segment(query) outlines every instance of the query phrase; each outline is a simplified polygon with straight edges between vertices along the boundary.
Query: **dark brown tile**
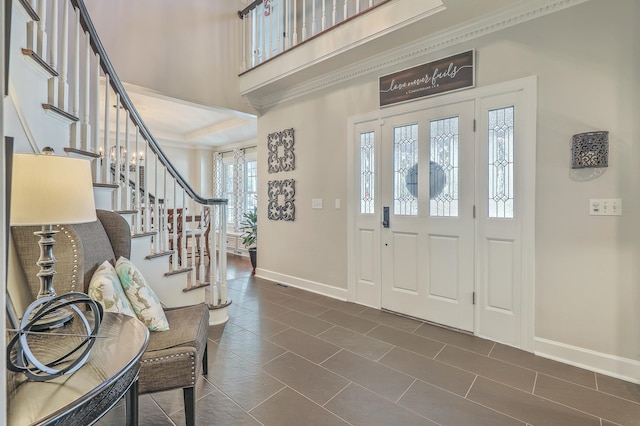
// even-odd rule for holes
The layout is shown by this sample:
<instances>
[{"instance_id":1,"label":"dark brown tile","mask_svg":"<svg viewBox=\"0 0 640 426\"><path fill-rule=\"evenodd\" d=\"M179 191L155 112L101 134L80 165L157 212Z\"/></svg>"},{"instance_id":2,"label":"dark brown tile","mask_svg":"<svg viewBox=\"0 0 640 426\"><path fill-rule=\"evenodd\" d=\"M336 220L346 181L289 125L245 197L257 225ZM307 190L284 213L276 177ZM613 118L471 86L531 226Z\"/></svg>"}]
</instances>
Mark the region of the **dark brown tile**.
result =
<instances>
[{"instance_id":1,"label":"dark brown tile","mask_svg":"<svg viewBox=\"0 0 640 426\"><path fill-rule=\"evenodd\" d=\"M595 373L576 367L565 364L535 355L516 348L496 343L490 354L490 358L494 358L517 365L568 381L595 389L596 385L595 378Z\"/></svg>"},{"instance_id":2,"label":"dark brown tile","mask_svg":"<svg viewBox=\"0 0 640 426\"><path fill-rule=\"evenodd\" d=\"M273 336L269 340L274 343L287 349L288 350L309 360L316 363L320 363L340 351L340 348L332 344L297 330L290 328L278 334Z\"/></svg>"},{"instance_id":3,"label":"dark brown tile","mask_svg":"<svg viewBox=\"0 0 640 426\"><path fill-rule=\"evenodd\" d=\"M396 425L409 426L413 425L418 426L427 426L431 425L436 426L436 424L417 414L403 408L355 384L351 384L328 403L324 407L347 421L352 425L357 426L383 426Z\"/></svg>"},{"instance_id":4,"label":"dark brown tile","mask_svg":"<svg viewBox=\"0 0 640 426\"><path fill-rule=\"evenodd\" d=\"M209 366L207 379L244 409L249 410L284 387L285 385L237 355L214 344L209 344Z\"/></svg>"},{"instance_id":5,"label":"dark brown tile","mask_svg":"<svg viewBox=\"0 0 640 426\"><path fill-rule=\"evenodd\" d=\"M365 308L358 316L380 324L386 325L407 332L413 332L424 322L409 318L408 318L395 314L372 308Z\"/></svg>"},{"instance_id":6,"label":"dark brown tile","mask_svg":"<svg viewBox=\"0 0 640 426\"><path fill-rule=\"evenodd\" d=\"M215 391L196 401L196 425L222 425L245 426L260 426L260 423L234 402L221 392ZM182 426L186 424L184 409L171 414L171 418L174 422L176 426Z\"/></svg>"},{"instance_id":7,"label":"dark brown tile","mask_svg":"<svg viewBox=\"0 0 640 426\"><path fill-rule=\"evenodd\" d=\"M382 325L380 325L370 332L367 335L391 344L420 354L432 358L444 347L444 344L410 333L405 332L389 327Z\"/></svg>"},{"instance_id":8,"label":"dark brown tile","mask_svg":"<svg viewBox=\"0 0 640 426\"><path fill-rule=\"evenodd\" d=\"M233 352L248 361L257 366L261 365L269 361L286 352L284 349L264 339L253 333L243 329L239 329L231 333L224 333L219 342L220 347Z\"/></svg>"},{"instance_id":9,"label":"dark brown tile","mask_svg":"<svg viewBox=\"0 0 640 426\"><path fill-rule=\"evenodd\" d=\"M296 392L287 387L262 403L250 412L263 426L294 426L309 425L338 426L347 426L348 423Z\"/></svg>"},{"instance_id":10,"label":"dark brown tile","mask_svg":"<svg viewBox=\"0 0 640 426\"><path fill-rule=\"evenodd\" d=\"M260 299L252 300L239 304L240 308L246 309L263 316L271 318L275 318L289 311L289 309L279 304Z\"/></svg>"},{"instance_id":11,"label":"dark brown tile","mask_svg":"<svg viewBox=\"0 0 640 426\"><path fill-rule=\"evenodd\" d=\"M420 381L416 381L399 401L400 405L410 409L442 425L469 425L478 426L525 425L525 423L507 416L459 396Z\"/></svg>"},{"instance_id":12,"label":"dark brown tile","mask_svg":"<svg viewBox=\"0 0 640 426\"><path fill-rule=\"evenodd\" d=\"M328 370L298 356L288 351L287 353L270 362L263 366L263 370L303 395L321 405L324 404L346 386L349 382L343 378L333 373Z\"/></svg>"},{"instance_id":13,"label":"dark brown tile","mask_svg":"<svg viewBox=\"0 0 640 426\"><path fill-rule=\"evenodd\" d=\"M237 325L246 330L261 336L261 337L266 338L281 332L289 327L284 324L260 315L257 313L252 313L236 317L230 317L229 323Z\"/></svg>"},{"instance_id":14,"label":"dark brown tile","mask_svg":"<svg viewBox=\"0 0 640 426\"><path fill-rule=\"evenodd\" d=\"M334 325L316 318L301 313L296 311L289 311L281 315L275 317L275 319L293 328L297 329L314 336L323 332L333 327Z\"/></svg>"},{"instance_id":15,"label":"dark brown tile","mask_svg":"<svg viewBox=\"0 0 640 426\"><path fill-rule=\"evenodd\" d=\"M365 306L353 303L330 298L318 298L314 300L314 303L319 304L328 308L346 313L352 315L357 315L361 312L367 308Z\"/></svg>"},{"instance_id":16,"label":"dark brown tile","mask_svg":"<svg viewBox=\"0 0 640 426\"><path fill-rule=\"evenodd\" d=\"M281 306L312 316L316 316L328 310L328 308L324 306L320 305L297 298L289 298L285 300L277 303Z\"/></svg>"},{"instance_id":17,"label":"dark brown tile","mask_svg":"<svg viewBox=\"0 0 640 426\"><path fill-rule=\"evenodd\" d=\"M183 391L182 389L174 389L165 391L149 394L154 401L161 407L163 411L169 415L176 413L184 408ZM196 400L202 398L211 393L219 392L213 385L202 376L201 376L196 385Z\"/></svg>"},{"instance_id":18,"label":"dark brown tile","mask_svg":"<svg viewBox=\"0 0 640 426\"><path fill-rule=\"evenodd\" d=\"M640 403L640 385L601 374L596 374L597 378L597 389L602 392L603 392L639 403Z\"/></svg>"},{"instance_id":19,"label":"dark brown tile","mask_svg":"<svg viewBox=\"0 0 640 426\"><path fill-rule=\"evenodd\" d=\"M461 349L451 346L447 346L436 356L436 360L499 382L528 392L532 392L536 376L536 372L479 354Z\"/></svg>"},{"instance_id":20,"label":"dark brown tile","mask_svg":"<svg viewBox=\"0 0 640 426\"><path fill-rule=\"evenodd\" d=\"M466 398L505 414L536 426L553 426L557 425L570 426L600 426L600 419L598 418L537 396L530 393L515 389L478 376Z\"/></svg>"},{"instance_id":21,"label":"dark brown tile","mask_svg":"<svg viewBox=\"0 0 640 426\"><path fill-rule=\"evenodd\" d=\"M489 354L495 343L485 339L460 332L424 323L413 333L421 336L458 347L484 355L489 355Z\"/></svg>"},{"instance_id":22,"label":"dark brown tile","mask_svg":"<svg viewBox=\"0 0 640 426\"><path fill-rule=\"evenodd\" d=\"M346 378L375 393L395 402L408 388L413 383L414 378L347 351L343 350L322 363L322 366Z\"/></svg>"},{"instance_id":23,"label":"dark brown tile","mask_svg":"<svg viewBox=\"0 0 640 426\"><path fill-rule=\"evenodd\" d=\"M535 394L552 400L565 405L622 425L631 425L636 426L640 424L640 404L629 401L584 387L548 376L540 373L536 382Z\"/></svg>"},{"instance_id":24,"label":"dark brown tile","mask_svg":"<svg viewBox=\"0 0 640 426\"><path fill-rule=\"evenodd\" d=\"M371 360L377 361L394 347L392 345L384 342L350 330L336 326L331 329L317 336L318 337L340 347L348 350Z\"/></svg>"},{"instance_id":25,"label":"dark brown tile","mask_svg":"<svg viewBox=\"0 0 640 426\"><path fill-rule=\"evenodd\" d=\"M139 413L144 413L144 415L139 415L139 421L138 426L173 426L172 422L166 414L153 400L149 395L139 395ZM118 426L126 423L124 422L120 422Z\"/></svg>"},{"instance_id":26,"label":"dark brown tile","mask_svg":"<svg viewBox=\"0 0 640 426\"><path fill-rule=\"evenodd\" d=\"M318 316L318 318L331 323L351 330L360 333L366 333L376 327L378 325L371 321L339 311L334 310L330 310Z\"/></svg>"},{"instance_id":27,"label":"dark brown tile","mask_svg":"<svg viewBox=\"0 0 640 426\"><path fill-rule=\"evenodd\" d=\"M379 361L379 363L388 366L418 379L439 387L461 396L465 396L474 380L476 375L417 354L400 348L394 348Z\"/></svg>"}]
</instances>

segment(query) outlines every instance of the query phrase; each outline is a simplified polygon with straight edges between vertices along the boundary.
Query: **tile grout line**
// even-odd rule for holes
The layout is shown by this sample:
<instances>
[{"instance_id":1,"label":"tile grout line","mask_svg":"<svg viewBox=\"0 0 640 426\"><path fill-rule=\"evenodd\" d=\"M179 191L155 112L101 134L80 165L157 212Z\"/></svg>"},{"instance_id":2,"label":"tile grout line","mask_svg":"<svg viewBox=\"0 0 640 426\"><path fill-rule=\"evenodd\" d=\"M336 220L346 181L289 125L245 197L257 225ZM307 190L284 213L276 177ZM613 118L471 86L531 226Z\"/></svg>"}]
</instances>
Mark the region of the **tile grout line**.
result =
<instances>
[{"instance_id":1,"label":"tile grout line","mask_svg":"<svg viewBox=\"0 0 640 426\"><path fill-rule=\"evenodd\" d=\"M409 390L418 380L417 378L412 378L414 379L413 381L405 390L394 402L395 404L399 404L399 402L406 394Z\"/></svg>"},{"instance_id":2,"label":"tile grout line","mask_svg":"<svg viewBox=\"0 0 640 426\"><path fill-rule=\"evenodd\" d=\"M464 399L467 400L470 392L473 387L479 376L477 373L464 396Z\"/></svg>"}]
</instances>

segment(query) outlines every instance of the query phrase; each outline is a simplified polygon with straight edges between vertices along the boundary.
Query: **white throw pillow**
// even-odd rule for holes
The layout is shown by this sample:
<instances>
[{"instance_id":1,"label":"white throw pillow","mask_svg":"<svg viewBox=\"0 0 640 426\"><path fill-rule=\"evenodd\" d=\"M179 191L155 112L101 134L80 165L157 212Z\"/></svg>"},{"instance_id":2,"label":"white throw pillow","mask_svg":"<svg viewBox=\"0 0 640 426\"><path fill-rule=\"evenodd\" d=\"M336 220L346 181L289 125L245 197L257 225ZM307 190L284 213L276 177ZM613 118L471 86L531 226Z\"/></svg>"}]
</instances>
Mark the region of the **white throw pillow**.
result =
<instances>
[{"instance_id":1,"label":"white throw pillow","mask_svg":"<svg viewBox=\"0 0 640 426\"><path fill-rule=\"evenodd\" d=\"M88 294L90 298L100 303L105 312L119 313L135 317L137 317L122 287L118 276L115 269L110 262L106 261L97 268L92 277L88 289Z\"/></svg>"},{"instance_id":2,"label":"white throw pillow","mask_svg":"<svg viewBox=\"0 0 640 426\"><path fill-rule=\"evenodd\" d=\"M128 299L136 315L147 327L151 331L164 331L169 330L169 325L166 316L157 296L147 284L143 276L137 268L126 258L120 257L116 263L116 271Z\"/></svg>"}]
</instances>

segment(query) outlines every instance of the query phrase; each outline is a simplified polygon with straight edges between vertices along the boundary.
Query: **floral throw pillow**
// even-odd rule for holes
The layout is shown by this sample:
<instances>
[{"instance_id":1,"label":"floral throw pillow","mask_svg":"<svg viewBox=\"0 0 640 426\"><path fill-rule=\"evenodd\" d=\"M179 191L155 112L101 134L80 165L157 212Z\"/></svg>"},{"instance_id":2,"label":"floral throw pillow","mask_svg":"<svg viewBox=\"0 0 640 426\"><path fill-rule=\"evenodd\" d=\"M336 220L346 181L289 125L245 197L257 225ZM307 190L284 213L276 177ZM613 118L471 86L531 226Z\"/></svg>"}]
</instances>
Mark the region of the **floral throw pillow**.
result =
<instances>
[{"instance_id":1,"label":"floral throw pillow","mask_svg":"<svg viewBox=\"0 0 640 426\"><path fill-rule=\"evenodd\" d=\"M120 257L116 263L116 271L128 299L131 304L136 315L147 327L151 331L164 331L169 330L169 325L166 316L157 296L147 284L143 276L137 268L126 258Z\"/></svg>"},{"instance_id":2,"label":"floral throw pillow","mask_svg":"<svg viewBox=\"0 0 640 426\"><path fill-rule=\"evenodd\" d=\"M119 313L131 316L136 317L132 307L122 287L118 276L115 269L108 260L106 261L97 268L92 277L88 289L88 294L90 298L100 303L105 312Z\"/></svg>"}]
</instances>

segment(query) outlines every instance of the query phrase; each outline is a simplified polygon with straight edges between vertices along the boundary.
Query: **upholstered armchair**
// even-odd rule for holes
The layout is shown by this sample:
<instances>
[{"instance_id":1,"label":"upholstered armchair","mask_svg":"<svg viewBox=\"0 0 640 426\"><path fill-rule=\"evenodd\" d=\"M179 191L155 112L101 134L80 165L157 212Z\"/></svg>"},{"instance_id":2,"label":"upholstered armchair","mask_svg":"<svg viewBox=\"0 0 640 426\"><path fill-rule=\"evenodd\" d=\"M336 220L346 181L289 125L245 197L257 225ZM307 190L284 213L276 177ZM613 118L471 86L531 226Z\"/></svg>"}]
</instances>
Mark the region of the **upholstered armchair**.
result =
<instances>
[{"instance_id":1,"label":"upholstered armchair","mask_svg":"<svg viewBox=\"0 0 640 426\"><path fill-rule=\"evenodd\" d=\"M197 305L178 308L164 309L171 329L160 332L150 332L149 344L142 358L138 386L138 393L143 394L179 388L183 389L186 425L195 425L195 388L196 382L201 373L207 375L207 337L209 312L205 303ZM107 260L114 264L120 256L130 259L131 249L131 237L129 225L118 213L97 210L98 221L85 224L59 226L60 233L56 237L55 255L57 259L54 283L55 290L59 294L75 291L87 292L92 276L100 264ZM36 263L39 256L37 241L33 234L40 227L14 227L12 234L19 259L34 298L38 293L39 281L36 275L39 269Z\"/></svg>"}]
</instances>

